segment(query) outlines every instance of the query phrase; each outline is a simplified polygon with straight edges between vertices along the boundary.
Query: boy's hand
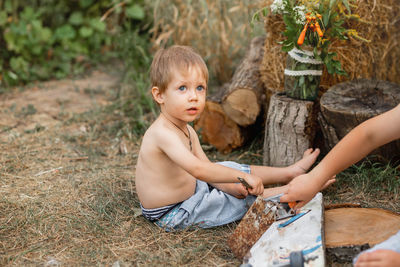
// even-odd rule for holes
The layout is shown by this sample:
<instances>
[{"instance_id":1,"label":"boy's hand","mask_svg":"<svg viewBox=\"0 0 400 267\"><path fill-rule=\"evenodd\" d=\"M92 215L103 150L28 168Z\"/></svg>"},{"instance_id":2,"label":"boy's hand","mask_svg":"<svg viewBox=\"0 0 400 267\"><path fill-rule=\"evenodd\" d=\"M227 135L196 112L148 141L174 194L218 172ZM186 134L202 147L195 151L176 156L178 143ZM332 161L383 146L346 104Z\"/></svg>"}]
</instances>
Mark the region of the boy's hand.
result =
<instances>
[{"instance_id":1,"label":"boy's hand","mask_svg":"<svg viewBox=\"0 0 400 267\"><path fill-rule=\"evenodd\" d=\"M264 191L264 186L262 182L261 178L258 177L253 175L248 174L244 177L245 181L253 188L248 188L248 192L253 195L261 195Z\"/></svg>"},{"instance_id":2,"label":"boy's hand","mask_svg":"<svg viewBox=\"0 0 400 267\"><path fill-rule=\"evenodd\" d=\"M236 183L234 184L232 184L228 193L232 195L237 198L242 199L246 197L247 197L248 193L247 189L242 184Z\"/></svg>"},{"instance_id":3,"label":"boy's hand","mask_svg":"<svg viewBox=\"0 0 400 267\"><path fill-rule=\"evenodd\" d=\"M388 250L380 249L382 250L378 250L371 252L366 252L361 254L355 264L355 267L370 266L374 266L391 267L400 266L400 253L398 253L392 250Z\"/></svg>"},{"instance_id":4,"label":"boy's hand","mask_svg":"<svg viewBox=\"0 0 400 267\"><path fill-rule=\"evenodd\" d=\"M334 182L336 180L333 178L329 180L321 187L318 182L314 179L308 174L303 174L293 179L288 185L288 190L280 199L281 202L298 202L294 209L298 209L302 207L306 204L321 190L325 188Z\"/></svg>"},{"instance_id":5,"label":"boy's hand","mask_svg":"<svg viewBox=\"0 0 400 267\"><path fill-rule=\"evenodd\" d=\"M247 189L241 184L239 183L211 183L212 186L216 188L237 198L242 199L246 197L247 197L248 193Z\"/></svg>"}]
</instances>

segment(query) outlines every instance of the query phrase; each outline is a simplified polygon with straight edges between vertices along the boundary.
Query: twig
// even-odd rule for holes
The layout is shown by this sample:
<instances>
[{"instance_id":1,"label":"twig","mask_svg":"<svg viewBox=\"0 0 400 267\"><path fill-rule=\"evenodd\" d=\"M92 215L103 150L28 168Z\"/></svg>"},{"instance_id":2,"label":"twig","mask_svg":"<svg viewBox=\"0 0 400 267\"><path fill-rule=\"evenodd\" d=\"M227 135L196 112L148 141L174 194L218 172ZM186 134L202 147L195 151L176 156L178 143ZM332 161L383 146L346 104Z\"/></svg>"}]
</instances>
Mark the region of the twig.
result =
<instances>
[{"instance_id":1,"label":"twig","mask_svg":"<svg viewBox=\"0 0 400 267\"><path fill-rule=\"evenodd\" d=\"M3 172L2 174L12 177L17 178L24 179L27 177L25 177L14 175L7 173Z\"/></svg>"},{"instance_id":2,"label":"twig","mask_svg":"<svg viewBox=\"0 0 400 267\"><path fill-rule=\"evenodd\" d=\"M64 167L57 167L59 168L49 169L51 170L42 171L34 175L35 177L38 176L48 173L56 171L61 169Z\"/></svg>"},{"instance_id":3,"label":"twig","mask_svg":"<svg viewBox=\"0 0 400 267\"><path fill-rule=\"evenodd\" d=\"M216 244L214 244L211 248L200 260L201 260L207 257L208 254L215 248Z\"/></svg>"},{"instance_id":4,"label":"twig","mask_svg":"<svg viewBox=\"0 0 400 267\"><path fill-rule=\"evenodd\" d=\"M119 6L122 6L126 4L124 0L123 2L121 2L111 8L105 12L105 13L100 19L100 21L104 21L114 10L116 8Z\"/></svg>"},{"instance_id":5,"label":"twig","mask_svg":"<svg viewBox=\"0 0 400 267\"><path fill-rule=\"evenodd\" d=\"M70 158L67 159L70 161L81 161L89 159L88 158L88 156L84 156L84 157Z\"/></svg>"}]
</instances>

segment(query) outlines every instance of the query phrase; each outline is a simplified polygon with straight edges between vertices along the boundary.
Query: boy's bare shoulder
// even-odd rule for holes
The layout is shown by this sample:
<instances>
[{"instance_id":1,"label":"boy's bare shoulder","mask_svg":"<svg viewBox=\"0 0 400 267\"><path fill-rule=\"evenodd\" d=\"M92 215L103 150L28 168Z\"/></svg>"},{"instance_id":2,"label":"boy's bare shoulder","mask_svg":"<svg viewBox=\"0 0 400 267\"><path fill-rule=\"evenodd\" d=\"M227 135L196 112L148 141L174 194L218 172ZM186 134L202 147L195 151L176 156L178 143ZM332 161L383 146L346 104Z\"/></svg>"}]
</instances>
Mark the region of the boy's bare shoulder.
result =
<instances>
[{"instance_id":1,"label":"boy's bare shoulder","mask_svg":"<svg viewBox=\"0 0 400 267\"><path fill-rule=\"evenodd\" d=\"M175 132L173 131L162 122L156 119L146 131L143 137L142 142L142 146L145 145L150 145L154 147L155 147L162 142L165 142L168 138L169 140L172 136L176 136Z\"/></svg>"},{"instance_id":2,"label":"boy's bare shoulder","mask_svg":"<svg viewBox=\"0 0 400 267\"><path fill-rule=\"evenodd\" d=\"M154 121L150 126L145 132L143 136L142 142L142 146L143 145L148 142L156 141L159 136L159 132L161 131L160 127L161 127L157 121Z\"/></svg>"}]
</instances>

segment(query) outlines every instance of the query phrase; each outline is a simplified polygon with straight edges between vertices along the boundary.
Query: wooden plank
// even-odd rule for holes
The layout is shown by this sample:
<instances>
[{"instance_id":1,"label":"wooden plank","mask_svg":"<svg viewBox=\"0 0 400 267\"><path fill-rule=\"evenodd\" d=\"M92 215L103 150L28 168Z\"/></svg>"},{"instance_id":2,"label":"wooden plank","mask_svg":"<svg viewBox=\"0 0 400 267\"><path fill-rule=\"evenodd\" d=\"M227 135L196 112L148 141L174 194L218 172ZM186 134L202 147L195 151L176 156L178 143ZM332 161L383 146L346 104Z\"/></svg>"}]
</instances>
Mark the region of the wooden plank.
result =
<instances>
[{"instance_id":1,"label":"wooden plank","mask_svg":"<svg viewBox=\"0 0 400 267\"><path fill-rule=\"evenodd\" d=\"M325 266L325 250L323 224L323 198L321 193L319 193L299 211L302 212L310 211L306 214L285 227L279 227L279 225L291 219L274 222L255 244L250 250L244 261L254 267L261 266L272 266L275 264L289 263L289 253L296 251L302 251L306 253L305 258L316 257L315 259L304 264L305 267Z\"/></svg>"}]
</instances>

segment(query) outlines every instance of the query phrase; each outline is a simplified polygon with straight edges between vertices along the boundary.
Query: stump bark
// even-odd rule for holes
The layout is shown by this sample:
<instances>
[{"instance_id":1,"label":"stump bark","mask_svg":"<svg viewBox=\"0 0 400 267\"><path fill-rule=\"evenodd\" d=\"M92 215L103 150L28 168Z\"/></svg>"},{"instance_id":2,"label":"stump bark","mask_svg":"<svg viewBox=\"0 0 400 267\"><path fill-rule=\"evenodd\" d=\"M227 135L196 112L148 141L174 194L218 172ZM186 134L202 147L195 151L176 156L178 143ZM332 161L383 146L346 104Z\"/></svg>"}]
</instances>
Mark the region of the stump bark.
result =
<instances>
[{"instance_id":1,"label":"stump bark","mask_svg":"<svg viewBox=\"0 0 400 267\"><path fill-rule=\"evenodd\" d=\"M314 110L314 102L311 101L297 100L287 97L281 93L276 93L271 98L267 118L265 125L265 134L263 160L264 165L277 167L290 165L302 158L304 151L312 146L316 130L316 113Z\"/></svg>"},{"instance_id":2,"label":"stump bark","mask_svg":"<svg viewBox=\"0 0 400 267\"><path fill-rule=\"evenodd\" d=\"M368 119L392 109L400 103L400 86L396 84L384 81L364 79L360 79L352 81L338 84L330 88L321 98L320 104L321 112L318 116L318 120L325 139L327 148L330 149L341 139L356 126ZM395 157L400 157L400 141L394 141L371 152L371 154L378 155L388 159Z\"/></svg>"},{"instance_id":3,"label":"stump bark","mask_svg":"<svg viewBox=\"0 0 400 267\"><path fill-rule=\"evenodd\" d=\"M387 239L399 231L400 219L400 215L383 209L365 208L338 208L325 211L325 243L328 256L333 258L337 262L351 262L352 258L362 251L379 243Z\"/></svg>"},{"instance_id":4,"label":"stump bark","mask_svg":"<svg viewBox=\"0 0 400 267\"><path fill-rule=\"evenodd\" d=\"M260 79L259 67L263 57L264 51L264 43L265 37L260 36L252 39L249 50L235 71L231 81L222 99L222 105L223 109L229 118L239 125L245 127L255 123L256 120L262 109L264 89L263 84Z\"/></svg>"}]
</instances>

